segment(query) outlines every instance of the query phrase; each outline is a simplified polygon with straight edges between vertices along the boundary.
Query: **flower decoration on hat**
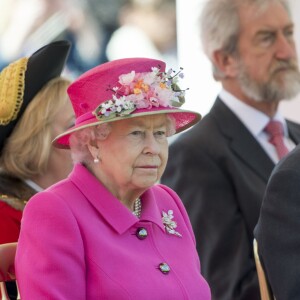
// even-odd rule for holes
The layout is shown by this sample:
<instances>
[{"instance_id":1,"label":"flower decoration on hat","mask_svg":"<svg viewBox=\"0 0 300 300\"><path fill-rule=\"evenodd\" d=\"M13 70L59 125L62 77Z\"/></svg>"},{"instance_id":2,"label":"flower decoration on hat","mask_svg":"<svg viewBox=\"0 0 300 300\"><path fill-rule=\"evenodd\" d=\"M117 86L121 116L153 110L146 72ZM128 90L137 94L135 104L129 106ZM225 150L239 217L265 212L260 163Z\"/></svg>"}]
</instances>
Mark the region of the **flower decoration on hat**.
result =
<instances>
[{"instance_id":1,"label":"flower decoration on hat","mask_svg":"<svg viewBox=\"0 0 300 300\"><path fill-rule=\"evenodd\" d=\"M153 107L180 107L184 102L185 90L181 90L178 85L179 78L183 78L182 68L176 73L172 68L167 72L161 72L159 67L153 67L151 72L136 73L134 70L127 74L123 74L119 76L119 85L108 89L112 90L112 99L107 100L96 108L93 113L98 120L109 119L121 116L125 116L130 114L137 109L150 109Z\"/></svg>"},{"instance_id":2,"label":"flower decoration on hat","mask_svg":"<svg viewBox=\"0 0 300 300\"><path fill-rule=\"evenodd\" d=\"M174 218L173 214L173 210L168 210L168 212L162 211L162 221L164 225L166 232L173 235L180 237L182 237L182 235L174 229L177 228L177 223L172 219Z\"/></svg>"}]
</instances>

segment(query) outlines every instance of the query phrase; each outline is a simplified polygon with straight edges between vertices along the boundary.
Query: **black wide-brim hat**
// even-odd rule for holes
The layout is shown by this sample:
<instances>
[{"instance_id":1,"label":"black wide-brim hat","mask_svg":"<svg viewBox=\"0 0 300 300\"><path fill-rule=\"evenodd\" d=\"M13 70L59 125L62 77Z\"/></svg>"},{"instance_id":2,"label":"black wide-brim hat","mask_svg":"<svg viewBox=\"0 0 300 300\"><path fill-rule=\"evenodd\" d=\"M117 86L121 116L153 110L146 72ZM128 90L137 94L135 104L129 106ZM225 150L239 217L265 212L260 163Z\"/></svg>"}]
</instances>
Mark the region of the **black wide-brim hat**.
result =
<instances>
[{"instance_id":1,"label":"black wide-brim hat","mask_svg":"<svg viewBox=\"0 0 300 300\"><path fill-rule=\"evenodd\" d=\"M70 42L63 40L53 42L39 49L28 58L24 57L10 64L1 71L0 76L0 155L6 140L11 134L29 104L40 90L51 80L60 76L64 68L69 52L71 46Z\"/></svg>"}]
</instances>

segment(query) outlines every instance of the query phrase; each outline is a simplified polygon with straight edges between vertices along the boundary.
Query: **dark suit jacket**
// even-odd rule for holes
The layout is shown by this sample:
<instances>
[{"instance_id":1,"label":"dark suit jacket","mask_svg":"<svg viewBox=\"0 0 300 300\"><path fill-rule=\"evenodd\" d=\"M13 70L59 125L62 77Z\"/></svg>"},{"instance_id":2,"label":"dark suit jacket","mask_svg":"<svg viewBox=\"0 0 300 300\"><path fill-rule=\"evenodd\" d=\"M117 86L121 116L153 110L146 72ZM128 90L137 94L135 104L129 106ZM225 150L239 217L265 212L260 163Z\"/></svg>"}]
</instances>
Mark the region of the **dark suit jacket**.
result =
<instances>
[{"instance_id":1,"label":"dark suit jacket","mask_svg":"<svg viewBox=\"0 0 300 300\"><path fill-rule=\"evenodd\" d=\"M184 202L190 216L197 240L197 247L201 262L202 273L209 283L212 291L212 300L256 300L260 299L255 265L253 257L253 231L258 219L260 207L267 182L274 165L272 161L254 137L235 115L221 100L217 99L209 114L199 123L187 132L183 134L171 145L168 165L161 181L176 191ZM289 135L297 144L300 140L300 125L288 122Z\"/></svg>"},{"instance_id":2,"label":"dark suit jacket","mask_svg":"<svg viewBox=\"0 0 300 300\"><path fill-rule=\"evenodd\" d=\"M293 151L276 166L270 178L266 191L261 210L258 224L255 229L255 236L258 242L259 253L276 300L296 300L300 299L300 144Z\"/></svg>"}]
</instances>

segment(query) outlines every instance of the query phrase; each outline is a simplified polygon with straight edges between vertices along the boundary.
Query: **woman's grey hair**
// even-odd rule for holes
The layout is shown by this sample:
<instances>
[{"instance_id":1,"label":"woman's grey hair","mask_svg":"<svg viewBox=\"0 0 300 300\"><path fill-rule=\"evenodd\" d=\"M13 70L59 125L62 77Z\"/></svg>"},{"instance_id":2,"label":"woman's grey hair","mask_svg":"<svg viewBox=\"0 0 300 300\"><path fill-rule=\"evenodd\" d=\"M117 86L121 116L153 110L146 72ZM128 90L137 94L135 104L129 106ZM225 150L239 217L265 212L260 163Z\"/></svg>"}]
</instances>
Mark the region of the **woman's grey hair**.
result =
<instances>
[{"instance_id":1,"label":"woman's grey hair","mask_svg":"<svg viewBox=\"0 0 300 300\"><path fill-rule=\"evenodd\" d=\"M88 165L93 159L93 158L88 149L88 145L92 143L97 140L105 140L111 131L112 127L110 123L105 123L99 125L88 127L75 132L71 135L70 140L70 146L72 158L74 163L84 163Z\"/></svg>"},{"instance_id":2,"label":"woman's grey hair","mask_svg":"<svg viewBox=\"0 0 300 300\"><path fill-rule=\"evenodd\" d=\"M276 2L282 4L289 14L290 16L290 9L287 0L207 0L200 17L200 30L202 45L205 53L211 61L213 65L213 73L216 79L224 77L222 73L213 63L213 55L216 50L221 50L230 55L238 55L238 51L237 46L239 37L240 29L239 10L241 6L250 5L256 6L259 12L265 10L272 3Z\"/></svg>"},{"instance_id":3,"label":"woman's grey hair","mask_svg":"<svg viewBox=\"0 0 300 300\"><path fill-rule=\"evenodd\" d=\"M88 127L75 132L71 135L70 140L70 146L72 158L74 163L83 163L87 165L93 162L93 158L88 148L88 144L93 144L97 140L105 140L108 136L112 130L112 123L104 123L99 125ZM167 130L166 135L168 137L176 133L176 122L175 118L171 115L167 114Z\"/></svg>"}]
</instances>

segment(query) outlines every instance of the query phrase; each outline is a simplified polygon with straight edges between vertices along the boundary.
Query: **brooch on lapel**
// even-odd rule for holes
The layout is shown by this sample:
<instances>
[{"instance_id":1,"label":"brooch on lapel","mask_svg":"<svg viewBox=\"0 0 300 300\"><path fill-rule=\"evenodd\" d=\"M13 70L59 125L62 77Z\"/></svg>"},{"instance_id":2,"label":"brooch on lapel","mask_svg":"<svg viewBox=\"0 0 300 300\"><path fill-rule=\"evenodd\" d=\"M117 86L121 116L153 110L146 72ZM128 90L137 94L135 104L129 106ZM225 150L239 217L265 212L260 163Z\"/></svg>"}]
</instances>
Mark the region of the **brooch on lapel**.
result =
<instances>
[{"instance_id":1,"label":"brooch on lapel","mask_svg":"<svg viewBox=\"0 0 300 300\"><path fill-rule=\"evenodd\" d=\"M167 213L163 211L162 212L162 221L164 225L166 232L173 235L180 237L182 237L182 235L174 229L177 227L177 223L176 222L172 220L174 218L172 210L168 210L168 212Z\"/></svg>"}]
</instances>

